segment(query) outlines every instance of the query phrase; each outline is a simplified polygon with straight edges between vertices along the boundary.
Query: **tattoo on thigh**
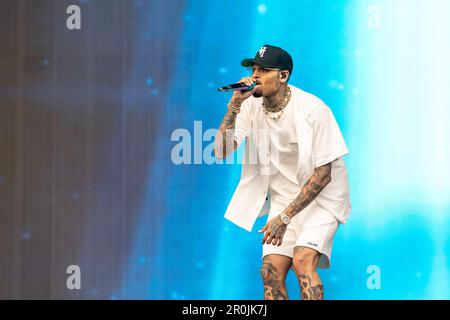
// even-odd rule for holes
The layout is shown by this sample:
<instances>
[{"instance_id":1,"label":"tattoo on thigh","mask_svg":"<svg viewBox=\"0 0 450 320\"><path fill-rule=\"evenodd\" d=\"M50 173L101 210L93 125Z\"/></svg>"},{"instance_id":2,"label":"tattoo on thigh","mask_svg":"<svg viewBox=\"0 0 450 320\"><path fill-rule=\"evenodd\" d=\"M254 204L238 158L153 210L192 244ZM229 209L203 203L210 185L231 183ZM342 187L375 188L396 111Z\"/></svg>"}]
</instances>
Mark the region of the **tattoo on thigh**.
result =
<instances>
[{"instance_id":1,"label":"tattoo on thigh","mask_svg":"<svg viewBox=\"0 0 450 320\"><path fill-rule=\"evenodd\" d=\"M281 284L278 273L275 267L269 262L264 262L261 270L261 274L263 279L264 285L264 296L265 300L288 300L287 292L283 289L281 289Z\"/></svg>"},{"instance_id":2,"label":"tattoo on thigh","mask_svg":"<svg viewBox=\"0 0 450 320\"><path fill-rule=\"evenodd\" d=\"M324 290L322 285L321 284L314 286L310 285L312 284L312 280L310 276L306 274L301 274L298 276L301 288L301 296L303 300L323 300L324 294Z\"/></svg>"}]
</instances>

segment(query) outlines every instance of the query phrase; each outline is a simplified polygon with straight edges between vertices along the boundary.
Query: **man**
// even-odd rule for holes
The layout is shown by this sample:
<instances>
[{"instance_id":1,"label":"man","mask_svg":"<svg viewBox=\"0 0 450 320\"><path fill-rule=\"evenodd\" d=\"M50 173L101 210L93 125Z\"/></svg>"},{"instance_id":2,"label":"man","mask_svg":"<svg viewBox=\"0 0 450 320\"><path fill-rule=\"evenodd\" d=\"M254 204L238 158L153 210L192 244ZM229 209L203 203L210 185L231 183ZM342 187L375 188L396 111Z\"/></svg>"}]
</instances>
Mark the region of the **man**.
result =
<instances>
[{"instance_id":1,"label":"man","mask_svg":"<svg viewBox=\"0 0 450 320\"><path fill-rule=\"evenodd\" d=\"M227 107L227 111L217 134L214 147L215 156L221 160L236 150L245 138L246 144L240 182L229 204L225 217L242 228L251 231L256 219L269 211L268 222L259 232L263 233L263 261L261 269L265 299L289 299L284 280L291 266L298 277L302 299L324 299L324 289L316 268L329 268L333 238L340 224L346 223L351 208L346 167L342 157L349 152L331 110L318 98L288 83L293 70L293 63L290 54L279 47L264 44L253 59L245 59L240 63L251 70L251 76L239 80L247 85L258 84L249 91L235 91Z\"/></svg>"}]
</instances>

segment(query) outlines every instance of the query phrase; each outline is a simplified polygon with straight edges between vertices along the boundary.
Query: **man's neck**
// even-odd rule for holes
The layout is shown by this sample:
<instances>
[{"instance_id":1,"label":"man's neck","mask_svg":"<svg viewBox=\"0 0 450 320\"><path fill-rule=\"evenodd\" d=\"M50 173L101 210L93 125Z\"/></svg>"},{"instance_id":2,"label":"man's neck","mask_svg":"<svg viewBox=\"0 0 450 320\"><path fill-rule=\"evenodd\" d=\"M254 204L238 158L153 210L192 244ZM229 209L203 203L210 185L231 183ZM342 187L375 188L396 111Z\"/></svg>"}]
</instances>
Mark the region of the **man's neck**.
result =
<instances>
[{"instance_id":1,"label":"man's neck","mask_svg":"<svg viewBox=\"0 0 450 320\"><path fill-rule=\"evenodd\" d=\"M284 100L286 96L287 90L286 91L287 85L285 84L283 84L280 88L274 95L266 97L263 98L265 102L265 105L270 108L276 108L281 105L281 104Z\"/></svg>"}]
</instances>

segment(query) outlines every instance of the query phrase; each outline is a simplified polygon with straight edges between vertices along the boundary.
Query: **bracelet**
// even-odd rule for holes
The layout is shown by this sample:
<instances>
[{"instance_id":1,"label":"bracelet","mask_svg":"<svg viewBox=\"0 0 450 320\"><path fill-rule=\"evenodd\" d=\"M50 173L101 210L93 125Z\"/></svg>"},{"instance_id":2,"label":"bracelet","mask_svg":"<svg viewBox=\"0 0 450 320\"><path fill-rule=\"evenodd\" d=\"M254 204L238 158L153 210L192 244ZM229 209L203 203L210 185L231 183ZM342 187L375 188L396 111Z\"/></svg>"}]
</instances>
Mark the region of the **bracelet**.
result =
<instances>
[{"instance_id":1,"label":"bracelet","mask_svg":"<svg viewBox=\"0 0 450 320\"><path fill-rule=\"evenodd\" d=\"M230 101L231 102L228 102L227 106L228 110L234 113L238 114L240 111L240 106L238 106Z\"/></svg>"}]
</instances>

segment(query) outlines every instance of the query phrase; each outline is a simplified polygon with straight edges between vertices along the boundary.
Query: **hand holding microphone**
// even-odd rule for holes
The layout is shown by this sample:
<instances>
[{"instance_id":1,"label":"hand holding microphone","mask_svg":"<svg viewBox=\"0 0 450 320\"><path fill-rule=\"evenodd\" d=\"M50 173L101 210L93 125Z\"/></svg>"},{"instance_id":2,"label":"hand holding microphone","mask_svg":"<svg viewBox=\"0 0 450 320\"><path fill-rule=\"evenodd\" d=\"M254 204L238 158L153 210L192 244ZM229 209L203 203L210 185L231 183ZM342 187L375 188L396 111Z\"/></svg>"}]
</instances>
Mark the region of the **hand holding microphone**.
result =
<instances>
[{"instance_id":1,"label":"hand holding microphone","mask_svg":"<svg viewBox=\"0 0 450 320\"><path fill-rule=\"evenodd\" d=\"M256 88L260 85L259 81L254 79L251 77L244 77L238 82L218 89L220 92L233 90L234 92L232 97L231 100L240 103L245 100L253 94Z\"/></svg>"},{"instance_id":2,"label":"hand holding microphone","mask_svg":"<svg viewBox=\"0 0 450 320\"><path fill-rule=\"evenodd\" d=\"M239 82L237 83L229 84L229 85L219 88L218 89L219 92L230 91L250 91L254 86L255 88L256 84L254 81L250 86L243 82Z\"/></svg>"},{"instance_id":3,"label":"hand holding microphone","mask_svg":"<svg viewBox=\"0 0 450 320\"><path fill-rule=\"evenodd\" d=\"M253 89L256 85L261 84L256 80L252 80L252 78L244 78L239 81L239 82L232 84L219 88L218 89L219 92L230 91L249 91ZM243 80L245 79L250 79L251 83L250 84L246 81Z\"/></svg>"}]
</instances>

